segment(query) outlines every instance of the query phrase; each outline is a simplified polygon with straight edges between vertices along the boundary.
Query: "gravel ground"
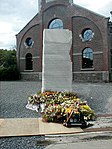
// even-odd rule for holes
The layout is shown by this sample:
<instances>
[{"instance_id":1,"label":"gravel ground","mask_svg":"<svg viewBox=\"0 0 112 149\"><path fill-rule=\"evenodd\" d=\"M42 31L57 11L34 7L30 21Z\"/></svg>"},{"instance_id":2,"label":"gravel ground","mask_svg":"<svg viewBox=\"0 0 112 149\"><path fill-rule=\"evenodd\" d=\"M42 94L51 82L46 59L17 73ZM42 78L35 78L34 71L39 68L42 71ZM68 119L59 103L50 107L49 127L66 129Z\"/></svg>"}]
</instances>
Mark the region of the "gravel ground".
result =
<instances>
[{"instance_id":1,"label":"gravel ground","mask_svg":"<svg viewBox=\"0 0 112 149\"><path fill-rule=\"evenodd\" d=\"M77 92L83 99L87 100L87 101L90 106L95 112L95 113L100 114L112 114L112 83L86 83L80 84L82 83L74 83L73 86L73 91Z\"/></svg>"},{"instance_id":2,"label":"gravel ground","mask_svg":"<svg viewBox=\"0 0 112 149\"><path fill-rule=\"evenodd\" d=\"M22 81L14 82L8 82L2 81L4 82L0 82L0 101L1 105L0 110L0 117L3 118L12 118L35 117L39 117L40 115L34 111L31 111L25 108L25 107L27 103L27 97L31 94L33 94L41 90L41 82L20 82ZM73 83L73 91L78 93L79 96L87 101L91 108L98 114L112 114L112 83L86 83ZM45 142L45 137L43 136L36 136L32 137L18 137L2 138L0 142L0 148L3 149L44 149L46 145L49 145ZM39 144L40 139L42 142L43 140L43 144Z\"/></svg>"},{"instance_id":3,"label":"gravel ground","mask_svg":"<svg viewBox=\"0 0 112 149\"><path fill-rule=\"evenodd\" d=\"M17 81L19 82L1 82L1 109L0 113L1 117L6 118L15 118L13 117L17 118L30 117L34 118L32 117L38 117L38 114L34 111L27 110L25 107L27 103L27 97L32 94L34 94L38 91L40 91L41 87L41 82L21 82Z\"/></svg>"}]
</instances>

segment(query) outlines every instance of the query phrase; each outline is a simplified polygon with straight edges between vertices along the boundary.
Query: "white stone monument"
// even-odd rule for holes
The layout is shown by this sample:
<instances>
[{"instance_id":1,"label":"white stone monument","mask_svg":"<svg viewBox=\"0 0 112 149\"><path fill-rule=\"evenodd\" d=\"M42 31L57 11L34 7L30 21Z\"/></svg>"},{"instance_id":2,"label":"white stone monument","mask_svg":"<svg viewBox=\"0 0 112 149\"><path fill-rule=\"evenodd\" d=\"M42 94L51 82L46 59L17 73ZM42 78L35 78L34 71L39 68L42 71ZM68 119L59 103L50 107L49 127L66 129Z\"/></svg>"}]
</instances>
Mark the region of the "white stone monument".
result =
<instances>
[{"instance_id":1,"label":"white stone monument","mask_svg":"<svg viewBox=\"0 0 112 149\"><path fill-rule=\"evenodd\" d=\"M45 29L43 33L43 60L42 65L43 63L42 70L42 92L47 90L60 91L72 91L72 64L70 56L70 51L72 43L72 32L66 29Z\"/></svg>"}]
</instances>

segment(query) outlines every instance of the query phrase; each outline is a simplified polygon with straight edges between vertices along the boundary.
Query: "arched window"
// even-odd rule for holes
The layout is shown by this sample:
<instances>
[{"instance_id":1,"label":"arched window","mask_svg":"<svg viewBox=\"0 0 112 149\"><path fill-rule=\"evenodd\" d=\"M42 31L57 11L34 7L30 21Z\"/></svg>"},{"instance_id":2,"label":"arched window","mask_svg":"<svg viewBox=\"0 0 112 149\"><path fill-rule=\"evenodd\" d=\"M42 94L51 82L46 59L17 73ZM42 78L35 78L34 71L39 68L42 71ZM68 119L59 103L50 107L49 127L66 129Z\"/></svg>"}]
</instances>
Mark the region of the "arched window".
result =
<instances>
[{"instance_id":1,"label":"arched window","mask_svg":"<svg viewBox=\"0 0 112 149\"><path fill-rule=\"evenodd\" d=\"M48 27L50 29L63 29L63 23L61 19L55 19L51 21Z\"/></svg>"},{"instance_id":2,"label":"arched window","mask_svg":"<svg viewBox=\"0 0 112 149\"><path fill-rule=\"evenodd\" d=\"M27 53L26 56L26 70L33 70L33 66L32 55L31 53Z\"/></svg>"},{"instance_id":3,"label":"arched window","mask_svg":"<svg viewBox=\"0 0 112 149\"><path fill-rule=\"evenodd\" d=\"M82 53L82 68L93 68L93 50L92 49L88 47L89 48L85 48Z\"/></svg>"}]
</instances>

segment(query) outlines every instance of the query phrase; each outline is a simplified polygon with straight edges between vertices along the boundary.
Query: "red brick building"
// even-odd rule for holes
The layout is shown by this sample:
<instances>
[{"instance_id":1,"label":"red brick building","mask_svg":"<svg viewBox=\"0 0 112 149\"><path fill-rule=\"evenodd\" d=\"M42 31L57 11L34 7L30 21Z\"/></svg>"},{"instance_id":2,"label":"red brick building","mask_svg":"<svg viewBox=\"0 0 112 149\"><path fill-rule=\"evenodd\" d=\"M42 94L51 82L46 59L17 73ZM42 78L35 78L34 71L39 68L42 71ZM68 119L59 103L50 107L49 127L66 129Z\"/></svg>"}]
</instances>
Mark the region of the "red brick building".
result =
<instances>
[{"instance_id":1,"label":"red brick building","mask_svg":"<svg viewBox=\"0 0 112 149\"><path fill-rule=\"evenodd\" d=\"M64 29L68 29L72 31L72 37L73 39L71 51L71 57L73 66L72 67L73 77L73 81L94 82L107 82L112 81L112 22L109 21L109 19L77 5L73 3L73 0L39 0L38 3L39 9L39 13L35 15L35 16L17 35L17 52L18 68L21 74L21 79L30 80L41 80L42 69L42 65L43 33L43 29L53 29L57 28Z\"/></svg>"}]
</instances>

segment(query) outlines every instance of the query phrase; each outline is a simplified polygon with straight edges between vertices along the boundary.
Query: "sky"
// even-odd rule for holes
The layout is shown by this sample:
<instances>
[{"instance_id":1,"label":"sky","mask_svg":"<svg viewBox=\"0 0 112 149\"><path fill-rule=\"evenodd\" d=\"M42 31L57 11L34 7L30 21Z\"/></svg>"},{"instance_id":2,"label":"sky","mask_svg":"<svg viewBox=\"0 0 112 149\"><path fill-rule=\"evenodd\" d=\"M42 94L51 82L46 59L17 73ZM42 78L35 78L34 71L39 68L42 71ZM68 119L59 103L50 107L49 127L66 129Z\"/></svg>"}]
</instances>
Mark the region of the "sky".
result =
<instances>
[{"instance_id":1,"label":"sky","mask_svg":"<svg viewBox=\"0 0 112 149\"><path fill-rule=\"evenodd\" d=\"M0 0L0 49L14 49L16 46L16 37L15 35L19 33L24 26L38 13L38 0ZM112 11L112 0L74 0L74 4L76 4L88 9L92 11L102 15L106 17L110 17L110 11Z\"/></svg>"}]
</instances>

